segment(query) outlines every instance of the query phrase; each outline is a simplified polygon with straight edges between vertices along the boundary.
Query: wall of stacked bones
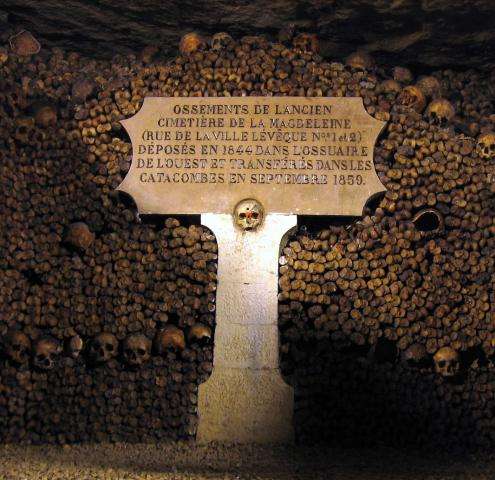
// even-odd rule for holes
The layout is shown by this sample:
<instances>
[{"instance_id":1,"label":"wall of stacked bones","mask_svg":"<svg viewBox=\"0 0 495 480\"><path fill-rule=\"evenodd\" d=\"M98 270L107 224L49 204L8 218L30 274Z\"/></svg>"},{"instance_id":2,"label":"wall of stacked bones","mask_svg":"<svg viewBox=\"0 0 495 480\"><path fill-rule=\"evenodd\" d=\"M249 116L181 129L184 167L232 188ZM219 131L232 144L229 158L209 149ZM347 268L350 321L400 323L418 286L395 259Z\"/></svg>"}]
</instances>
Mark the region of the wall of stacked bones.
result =
<instances>
[{"instance_id":1,"label":"wall of stacked bones","mask_svg":"<svg viewBox=\"0 0 495 480\"><path fill-rule=\"evenodd\" d=\"M495 320L494 316L495 188L495 72L446 70L417 74L404 67L376 65L363 51L344 59L323 59L318 54L318 40L310 34L282 35L277 43L256 36L234 40L223 32L205 40L192 33L183 38L177 59L161 59L153 46L135 56L115 57L111 62L84 58L74 53L45 50L27 31L13 36L0 49L0 442L57 443L88 441L147 441L193 437L197 421L197 390L212 370L217 255L215 237L194 218L138 217L132 200L114 191L130 167L131 143L118 121L136 114L145 96L297 95L302 96L361 96L368 113L388 123L375 148L375 166L388 192L369 201L362 218L301 218L299 228L281 251L279 305L281 368L296 393L295 427L301 442L325 441L337 445L427 445L439 448L489 449L495 447Z\"/></svg>"}]
</instances>

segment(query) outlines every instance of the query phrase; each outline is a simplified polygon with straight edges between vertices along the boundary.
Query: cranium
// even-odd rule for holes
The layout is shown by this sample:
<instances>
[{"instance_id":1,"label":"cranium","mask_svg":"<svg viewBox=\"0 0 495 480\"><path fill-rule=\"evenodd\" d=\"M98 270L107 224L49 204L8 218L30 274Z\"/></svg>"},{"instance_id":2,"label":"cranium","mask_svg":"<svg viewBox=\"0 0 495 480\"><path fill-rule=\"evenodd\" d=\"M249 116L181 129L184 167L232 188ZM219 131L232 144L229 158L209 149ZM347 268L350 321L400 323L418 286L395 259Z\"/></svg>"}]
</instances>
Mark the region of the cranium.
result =
<instances>
[{"instance_id":1,"label":"cranium","mask_svg":"<svg viewBox=\"0 0 495 480\"><path fill-rule=\"evenodd\" d=\"M408 84L412 82L413 80L413 76L411 72L408 68L397 66L399 67L394 67L392 74L393 75L393 79L399 82L404 84Z\"/></svg>"},{"instance_id":2,"label":"cranium","mask_svg":"<svg viewBox=\"0 0 495 480\"><path fill-rule=\"evenodd\" d=\"M184 55L188 55L193 53L199 49L204 43L203 38L198 34L194 32L186 33L182 38L179 47L180 52Z\"/></svg>"},{"instance_id":3,"label":"cranium","mask_svg":"<svg viewBox=\"0 0 495 480\"><path fill-rule=\"evenodd\" d=\"M426 99L423 93L418 87L413 85L410 85L405 87L399 95L398 100L399 104L410 107L419 113L423 111L426 105Z\"/></svg>"},{"instance_id":4,"label":"cranium","mask_svg":"<svg viewBox=\"0 0 495 480\"><path fill-rule=\"evenodd\" d=\"M201 323L197 323L190 328L188 335L188 341L192 343L195 342L201 344L208 343L211 339L211 329L207 326Z\"/></svg>"},{"instance_id":5,"label":"cranium","mask_svg":"<svg viewBox=\"0 0 495 480\"><path fill-rule=\"evenodd\" d=\"M158 355L165 355L167 351L170 350L182 351L186 347L184 333L178 328L172 325L168 325L158 332L155 338L155 349Z\"/></svg>"},{"instance_id":6,"label":"cranium","mask_svg":"<svg viewBox=\"0 0 495 480\"><path fill-rule=\"evenodd\" d=\"M61 353L61 347L59 342L55 339L51 337L44 337L39 339L35 345L34 352L34 357L33 361L35 367L41 370L48 370L52 369L55 365L57 356Z\"/></svg>"},{"instance_id":7,"label":"cranium","mask_svg":"<svg viewBox=\"0 0 495 480\"><path fill-rule=\"evenodd\" d=\"M116 356L118 352L118 340L113 334L104 332L96 336L90 344L89 353L90 360L94 362L99 364L107 362Z\"/></svg>"},{"instance_id":8,"label":"cranium","mask_svg":"<svg viewBox=\"0 0 495 480\"><path fill-rule=\"evenodd\" d=\"M485 132L478 137L476 149L477 153L480 158L487 159L495 158L495 132Z\"/></svg>"},{"instance_id":9,"label":"cranium","mask_svg":"<svg viewBox=\"0 0 495 480\"><path fill-rule=\"evenodd\" d=\"M460 367L459 355L457 351L450 347L442 347L434 354L435 371L444 377L454 377L459 373Z\"/></svg>"},{"instance_id":10,"label":"cranium","mask_svg":"<svg viewBox=\"0 0 495 480\"><path fill-rule=\"evenodd\" d=\"M124 358L127 364L132 367L138 367L144 365L150 358L151 342L144 334L133 334L124 339L123 350Z\"/></svg>"},{"instance_id":11,"label":"cranium","mask_svg":"<svg viewBox=\"0 0 495 480\"><path fill-rule=\"evenodd\" d=\"M423 76L418 80L416 84L418 88L422 91L424 95L430 98L437 98L440 94L441 86L439 81L435 77L431 76Z\"/></svg>"},{"instance_id":12,"label":"cranium","mask_svg":"<svg viewBox=\"0 0 495 480\"><path fill-rule=\"evenodd\" d=\"M403 352L402 356L402 360L410 367L419 367L424 364L427 357L427 352L425 346L418 343L416 343L411 345Z\"/></svg>"},{"instance_id":13,"label":"cranium","mask_svg":"<svg viewBox=\"0 0 495 480\"><path fill-rule=\"evenodd\" d=\"M387 94L398 94L401 92L402 88L398 81L390 79L383 81L380 85L381 91Z\"/></svg>"},{"instance_id":14,"label":"cranium","mask_svg":"<svg viewBox=\"0 0 495 480\"><path fill-rule=\"evenodd\" d=\"M65 236L65 241L73 246L83 250L85 250L93 243L95 236L90 230L86 224L82 222L77 222L72 224L68 227L67 232Z\"/></svg>"},{"instance_id":15,"label":"cranium","mask_svg":"<svg viewBox=\"0 0 495 480\"><path fill-rule=\"evenodd\" d=\"M18 55L23 56L27 56L37 54L40 50L41 47L39 42L35 39L31 33L25 30L23 30L16 35L9 37L9 43L12 51Z\"/></svg>"},{"instance_id":16,"label":"cranium","mask_svg":"<svg viewBox=\"0 0 495 480\"><path fill-rule=\"evenodd\" d=\"M228 33L224 32L219 32L215 34L214 34L211 39L211 46L213 50L220 50L225 47L234 42L232 38Z\"/></svg>"},{"instance_id":17,"label":"cranium","mask_svg":"<svg viewBox=\"0 0 495 480\"><path fill-rule=\"evenodd\" d=\"M6 336L4 340L4 347L5 353L9 359L17 364L23 364L27 362L29 358L29 353L31 349L31 343L27 335L22 332L18 331L9 331Z\"/></svg>"},{"instance_id":18,"label":"cranium","mask_svg":"<svg viewBox=\"0 0 495 480\"><path fill-rule=\"evenodd\" d=\"M54 107L49 105L45 105L38 107L35 113L35 123L39 126L44 128L55 125L57 121L57 113Z\"/></svg>"},{"instance_id":19,"label":"cranium","mask_svg":"<svg viewBox=\"0 0 495 480\"><path fill-rule=\"evenodd\" d=\"M439 125L444 126L450 121L451 121L455 114L454 106L447 99L439 98L432 101L427 107L426 114L430 122L435 123Z\"/></svg>"},{"instance_id":20,"label":"cranium","mask_svg":"<svg viewBox=\"0 0 495 480\"><path fill-rule=\"evenodd\" d=\"M350 54L345 60L345 64L350 67L363 70L372 68L374 64L372 57L366 52L359 50Z\"/></svg>"},{"instance_id":21,"label":"cranium","mask_svg":"<svg viewBox=\"0 0 495 480\"><path fill-rule=\"evenodd\" d=\"M263 208L257 200L251 199L245 199L238 203L235 208L234 213L235 224L243 230L246 231L251 231L257 229L262 223L264 216Z\"/></svg>"},{"instance_id":22,"label":"cranium","mask_svg":"<svg viewBox=\"0 0 495 480\"><path fill-rule=\"evenodd\" d=\"M78 335L74 335L76 336L71 337L68 347L69 355L74 359L78 358L84 346L82 338Z\"/></svg>"}]
</instances>

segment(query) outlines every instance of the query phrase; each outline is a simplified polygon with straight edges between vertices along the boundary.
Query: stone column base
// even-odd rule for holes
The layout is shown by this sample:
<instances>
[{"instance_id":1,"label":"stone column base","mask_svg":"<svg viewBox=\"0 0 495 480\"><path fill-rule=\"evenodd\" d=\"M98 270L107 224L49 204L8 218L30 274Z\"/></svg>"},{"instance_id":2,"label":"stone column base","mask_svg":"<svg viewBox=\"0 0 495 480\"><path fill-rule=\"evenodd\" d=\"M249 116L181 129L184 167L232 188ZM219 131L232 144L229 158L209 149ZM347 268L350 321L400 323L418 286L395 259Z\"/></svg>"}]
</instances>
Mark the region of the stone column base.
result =
<instances>
[{"instance_id":1,"label":"stone column base","mask_svg":"<svg viewBox=\"0 0 495 480\"><path fill-rule=\"evenodd\" d=\"M214 441L232 443L292 443L294 439L293 425L292 421L294 396L292 387L284 382L278 369L251 369L216 367L208 381L200 385L198 402L199 412L199 422L197 434L197 442L204 443Z\"/></svg>"}]
</instances>

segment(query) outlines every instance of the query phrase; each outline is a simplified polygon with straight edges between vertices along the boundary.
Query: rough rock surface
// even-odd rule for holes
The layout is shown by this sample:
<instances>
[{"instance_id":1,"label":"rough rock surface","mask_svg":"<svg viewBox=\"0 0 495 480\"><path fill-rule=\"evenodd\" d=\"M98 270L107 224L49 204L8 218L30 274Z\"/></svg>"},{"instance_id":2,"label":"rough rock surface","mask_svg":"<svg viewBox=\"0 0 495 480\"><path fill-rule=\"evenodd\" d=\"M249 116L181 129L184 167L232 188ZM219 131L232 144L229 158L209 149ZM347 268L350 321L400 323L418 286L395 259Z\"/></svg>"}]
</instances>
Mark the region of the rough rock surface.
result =
<instances>
[{"instance_id":1,"label":"rough rock surface","mask_svg":"<svg viewBox=\"0 0 495 480\"><path fill-rule=\"evenodd\" d=\"M26 27L46 45L81 51L91 55L110 56L117 52L137 51L150 43L159 46L165 54L174 53L181 35L192 29L207 35L224 29L234 35L261 34L276 37L278 31L292 23L300 30L315 32L320 36L322 54L339 59L359 47L374 53L375 58L388 64L405 64L417 67L454 67L481 66L495 61L495 3L491 0L396 0L391 2L382 0L275 0L268 2L264 0L147 0L123 3L115 0L96 0L89 2L82 0L8 0L0 5L0 31L4 30L5 35Z\"/></svg>"}]
</instances>

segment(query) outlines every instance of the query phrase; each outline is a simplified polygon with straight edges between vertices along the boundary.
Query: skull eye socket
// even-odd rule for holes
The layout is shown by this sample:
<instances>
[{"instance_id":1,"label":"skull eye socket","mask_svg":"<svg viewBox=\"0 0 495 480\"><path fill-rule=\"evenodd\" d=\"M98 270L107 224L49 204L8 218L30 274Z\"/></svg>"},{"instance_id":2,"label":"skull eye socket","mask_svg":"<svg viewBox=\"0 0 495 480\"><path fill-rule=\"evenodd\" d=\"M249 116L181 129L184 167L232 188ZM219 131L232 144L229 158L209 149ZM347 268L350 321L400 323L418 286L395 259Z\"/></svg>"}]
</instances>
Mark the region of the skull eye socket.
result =
<instances>
[{"instance_id":1,"label":"skull eye socket","mask_svg":"<svg viewBox=\"0 0 495 480\"><path fill-rule=\"evenodd\" d=\"M447 363L445 360L441 360L438 362L438 366L441 368L442 368L446 367Z\"/></svg>"},{"instance_id":2,"label":"skull eye socket","mask_svg":"<svg viewBox=\"0 0 495 480\"><path fill-rule=\"evenodd\" d=\"M258 219L259 216L258 212L252 212L252 218L254 219Z\"/></svg>"},{"instance_id":3,"label":"skull eye socket","mask_svg":"<svg viewBox=\"0 0 495 480\"><path fill-rule=\"evenodd\" d=\"M12 348L13 351L17 352L21 351L21 345L13 345Z\"/></svg>"},{"instance_id":4,"label":"skull eye socket","mask_svg":"<svg viewBox=\"0 0 495 480\"><path fill-rule=\"evenodd\" d=\"M246 216L247 215L243 212L242 211L239 215L239 216L240 219L244 219Z\"/></svg>"},{"instance_id":5,"label":"skull eye socket","mask_svg":"<svg viewBox=\"0 0 495 480\"><path fill-rule=\"evenodd\" d=\"M114 346L111 344L107 344L106 347L107 350L111 352L112 351L114 350Z\"/></svg>"},{"instance_id":6,"label":"skull eye socket","mask_svg":"<svg viewBox=\"0 0 495 480\"><path fill-rule=\"evenodd\" d=\"M138 354L142 356L144 356L146 352L144 349L140 348L138 348L137 351Z\"/></svg>"}]
</instances>

